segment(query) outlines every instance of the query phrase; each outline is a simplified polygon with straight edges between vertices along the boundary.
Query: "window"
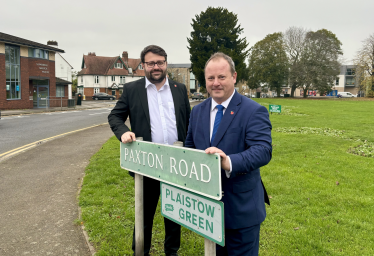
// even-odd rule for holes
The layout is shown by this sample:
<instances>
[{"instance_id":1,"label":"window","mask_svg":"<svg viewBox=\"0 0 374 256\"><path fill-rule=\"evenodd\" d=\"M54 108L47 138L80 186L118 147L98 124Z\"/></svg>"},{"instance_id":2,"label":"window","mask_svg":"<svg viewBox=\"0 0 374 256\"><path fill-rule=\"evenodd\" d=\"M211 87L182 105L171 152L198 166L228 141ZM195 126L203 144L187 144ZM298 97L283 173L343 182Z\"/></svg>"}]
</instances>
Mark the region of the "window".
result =
<instances>
[{"instance_id":1,"label":"window","mask_svg":"<svg viewBox=\"0 0 374 256\"><path fill-rule=\"evenodd\" d=\"M353 77L347 77L346 80L346 85L354 85L355 83L355 78Z\"/></svg>"},{"instance_id":2,"label":"window","mask_svg":"<svg viewBox=\"0 0 374 256\"><path fill-rule=\"evenodd\" d=\"M5 45L5 53L6 87L6 98L9 99L21 99L21 90L20 67L20 48L16 46Z\"/></svg>"},{"instance_id":3,"label":"window","mask_svg":"<svg viewBox=\"0 0 374 256\"><path fill-rule=\"evenodd\" d=\"M115 81L115 76L111 76L111 81Z\"/></svg>"},{"instance_id":4,"label":"window","mask_svg":"<svg viewBox=\"0 0 374 256\"><path fill-rule=\"evenodd\" d=\"M120 76L120 84L125 84L125 76Z\"/></svg>"},{"instance_id":5,"label":"window","mask_svg":"<svg viewBox=\"0 0 374 256\"><path fill-rule=\"evenodd\" d=\"M99 76L94 76L95 85L96 84L100 83L99 82Z\"/></svg>"},{"instance_id":6,"label":"window","mask_svg":"<svg viewBox=\"0 0 374 256\"><path fill-rule=\"evenodd\" d=\"M347 68L346 75L355 75L355 69L353 68Z\"/></svg>"},{"instance_id":7,"label":"window","mask_svg":"<svg viewBox=\"0 0 374 256\"><path fill-rule=\"evenodd\" d=\"M33 48L29 48L28 51L28 56L31 57L46 59L49 59L49 52L46 50L39 49Z\"/></svg>"},{"instance_id":8,"label":"window","mask_svg":"<svg viewBox=\"0 0 374 256\"><path fill-rule=\"evenodd\" d=\"M143 70L143 68L141 64L139 64L138 68L139 70Z\"/></svg>"},{"instance_id":9,"label":"window","mask_svg":"<svg viewBox=\"0 0 374 256\"><path fill-rule=\"evenodd\" d=\"M83 76L81 76L81 83L83 83Z\"/></svg>"},{"instance_id":10,"label":"window","mask_svg":"<svg viewBox=\"0 0 374 256\"><path fill-rule=\"evenodd\" d=\"M65 89L63 85L57 85L56 88L56 97L65 97L65 92L64 88Z\"/></svg>"},{"instance_id":11,"label":"window","mask_svg":"<svg viewBox=\"0 0 374 256\"><path fill-rule=\"evenodd\" d=\"M336 78L336 83L334 84L339 85L339 78Z\"/></svg>"},{"instance_id":12,"label":"window","mask_svg":"<svg viewBox=\"0 0 374 256\"><path fill-rule=\"evenodd\" d=\"M100 92L100 88L94 88L94 93L99 93Z\"/></svg>"},{"instance_id":13,"label":"window","mask_svg":"<svg viewBox=\"0 0 374 256\"><path fill-rule=\"evenodd\" d=\"M123 64L121 63L116 63L115 67L118 68L123 68Z\"/></svg>"},{"instance_id":14,"label":"window","mask_svg":"<svg viewBox=\"0 0 374 256\"><path fill-rule=\"evenodd\" d=\"M84 92L84 87L82 86L78 87L77 88L77 93L81 93L83 96Z\"/></svg>"}]
</instances>

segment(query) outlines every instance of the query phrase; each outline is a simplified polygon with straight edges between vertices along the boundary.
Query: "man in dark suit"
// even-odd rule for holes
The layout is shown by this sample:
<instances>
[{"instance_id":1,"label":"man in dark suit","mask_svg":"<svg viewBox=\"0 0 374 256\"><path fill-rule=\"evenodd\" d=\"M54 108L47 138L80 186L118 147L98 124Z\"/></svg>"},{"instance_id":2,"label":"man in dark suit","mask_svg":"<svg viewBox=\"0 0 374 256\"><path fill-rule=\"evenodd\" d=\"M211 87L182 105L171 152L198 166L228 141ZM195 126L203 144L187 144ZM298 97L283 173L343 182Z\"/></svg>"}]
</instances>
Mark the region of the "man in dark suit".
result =
<instances>
[{"instance_id":1,"label":"man in dark suit","mask_svg":"<svg viewBox=\"0 0 374 256\"><path fill-rule=\"evenodd\" d=\"M109 124L118 139L123 143L129 143L136 140L136 137L143 137L143 140L172 145L176 141L185 141L190 114L190 106L186 88L184 84L177 83L167 78L167 54L162 48L154 45L145 47L141 54L141 61L146 74L146 78L125 84L122 95L108 117ZM151 244L153 219L158 202L160 193L160 182L144 176L144 255L149 255ZM164 217L165 231L165 240L164 249L167 256L172 255L176 255L180 245L180 226ZM124 123L128 117L130 118L131 130ZM135 235L134 233L132 249L135 253Z\"/></svg>"},{"instance_id":2,"label":"man in dark suit","mask_svg":"<svg viewBox=\"0 0 374 256\"><path fill-rule=\"evenodd\" d=\"M259 243L260 224L264 221L266 214L264 201L270 203L262 183L259 168L265 165L271 160L272 152L271 125L267 109L259 104L239 94L234 88L237 76L234 63L230 57L222 53L216 53L206 62L205 71L206 87L211 97L192 109L185 146L203 150L209 154L218 153L221 157L221 172L224 208L225 214L225 247L217 246L217 255L258 255Z\"/></svg>"}]
</instances>

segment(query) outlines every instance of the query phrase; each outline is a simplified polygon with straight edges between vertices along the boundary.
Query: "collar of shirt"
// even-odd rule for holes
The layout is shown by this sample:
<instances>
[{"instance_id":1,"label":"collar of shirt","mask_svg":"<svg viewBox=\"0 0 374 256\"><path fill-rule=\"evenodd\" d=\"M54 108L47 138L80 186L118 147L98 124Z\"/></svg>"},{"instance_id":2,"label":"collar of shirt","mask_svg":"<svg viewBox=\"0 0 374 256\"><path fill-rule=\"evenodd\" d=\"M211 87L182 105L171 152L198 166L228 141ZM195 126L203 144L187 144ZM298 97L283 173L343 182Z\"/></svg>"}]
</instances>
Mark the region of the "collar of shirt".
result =
<instances>
[{"instance_id":1,"label":"collar of shirt","mask_svg":"<svg viewBox=\"0 0 374 256\"><path fill-rule=\"evenodd\" d=\"M221 105L224 106L224 111L226 110L232 98L235 93L235 88L234 91L230 97L225 101L220 104ZM212 111L217 107L215 106L219 105L217 102L216 103L212 97L211 107L211 111Z\"/></svg>"},{"instance_id":2,"label":"collar of shirt","mask_svg":"<svg viewBox=\"0 0 374 256\"><path fill-rule=\"evenodd\" d=\"M159 89L162 90L167 87L169 87L168 77L167 79L166 77L164 85ZM149 85L153 85L156 86L148 80L146 76L145 79L145 87L146 89Z\"/></svg>"}]
</instances>

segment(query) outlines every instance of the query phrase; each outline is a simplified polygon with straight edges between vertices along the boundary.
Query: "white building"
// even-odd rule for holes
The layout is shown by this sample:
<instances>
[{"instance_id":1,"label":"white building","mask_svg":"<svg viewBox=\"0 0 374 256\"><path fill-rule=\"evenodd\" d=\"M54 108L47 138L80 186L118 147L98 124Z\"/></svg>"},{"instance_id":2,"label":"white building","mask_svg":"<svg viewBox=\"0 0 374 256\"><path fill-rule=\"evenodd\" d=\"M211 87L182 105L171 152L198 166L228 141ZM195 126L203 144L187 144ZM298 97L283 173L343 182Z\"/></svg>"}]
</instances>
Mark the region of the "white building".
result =
<instances>
[{"instance_id":1,"label":"white building","mask_svg":"<svg viewBox=\"0 0 374 256\"><path fill-rule=\"evenodd\" d=\"M84 95L84 99L89 100L91 99L94 93L103 92L114 95L119 98L123 91L123 85L126 83L137 80L145 76L143 68L141 64L141 59L129 59L127 51L123 51L122 58L120 56L114 57L108 57L98 56L94 53L88 53L88 55L83 55L81 70L77 75L78 83L77 93L81 93Z\"/></svg>"}]
</instances>

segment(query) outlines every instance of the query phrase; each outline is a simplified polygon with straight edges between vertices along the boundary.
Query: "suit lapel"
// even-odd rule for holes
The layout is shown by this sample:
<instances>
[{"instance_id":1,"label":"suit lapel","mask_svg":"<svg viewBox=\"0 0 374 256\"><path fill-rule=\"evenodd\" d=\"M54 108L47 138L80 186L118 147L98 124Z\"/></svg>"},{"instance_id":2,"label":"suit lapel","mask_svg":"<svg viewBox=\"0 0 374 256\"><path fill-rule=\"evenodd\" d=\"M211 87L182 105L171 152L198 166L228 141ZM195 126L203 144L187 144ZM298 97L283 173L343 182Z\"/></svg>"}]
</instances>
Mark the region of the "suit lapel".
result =
<instances>
[{"instance_id":1,"label":"suit lapel","mask_svg":"<svg viewBox=\"0 0 374 256\"><path fill-rule=\"evenodd\" d=\"M139 79L139 83L137 87L138 88L139 98L145 114L147 122L148 122L148 126L150 127L150 121L149 110L147 96L147 90L145 87L145 79L141 79L140 81Z\"/></svg>"},{"instance_id":2,"label":"suit lapel","mask_svg":"<svg viewBox=\"0 0 374 256\"><path fill-rule=\"evenodd\" d=\"M211 98L209 98L202 103L200 104L204 104L201 109L201 121L200 119L202 130L203 128L204 140L205 144L206 144L205 148L211 147L210 146L210 123L211 105Z\"/></svg>"},{"instance_id":3,"label":"suit lapel","mask_svg":"<svg viewBox=\"0 0 374 256\"><path fill-rule=\"evenodd\" d=\"M175 82L169 79L169 85L171 92L174 104L175 113L176 119L176 124L178 124L180 120L180 114L179 116L180 111L179 110L180 106L180 102L184 99L180 99L179 95L179 91L178 87ZM178 128L178 125L177 126Z\"/></svg>"},{"instance_id":4,"label":"suit lapel","mask_svg":"<svg viewBox=\"0 0 374 256\"><path fill-rule=\"evenodd\" d=\"M232 121L236 115L238 110L240 109L239 105L241 102L240 96L236 91L230 102L222 118L216 134L214 140L211 145L215 147L216 147L226 132Z\"/></svg>"}]
</instances>

